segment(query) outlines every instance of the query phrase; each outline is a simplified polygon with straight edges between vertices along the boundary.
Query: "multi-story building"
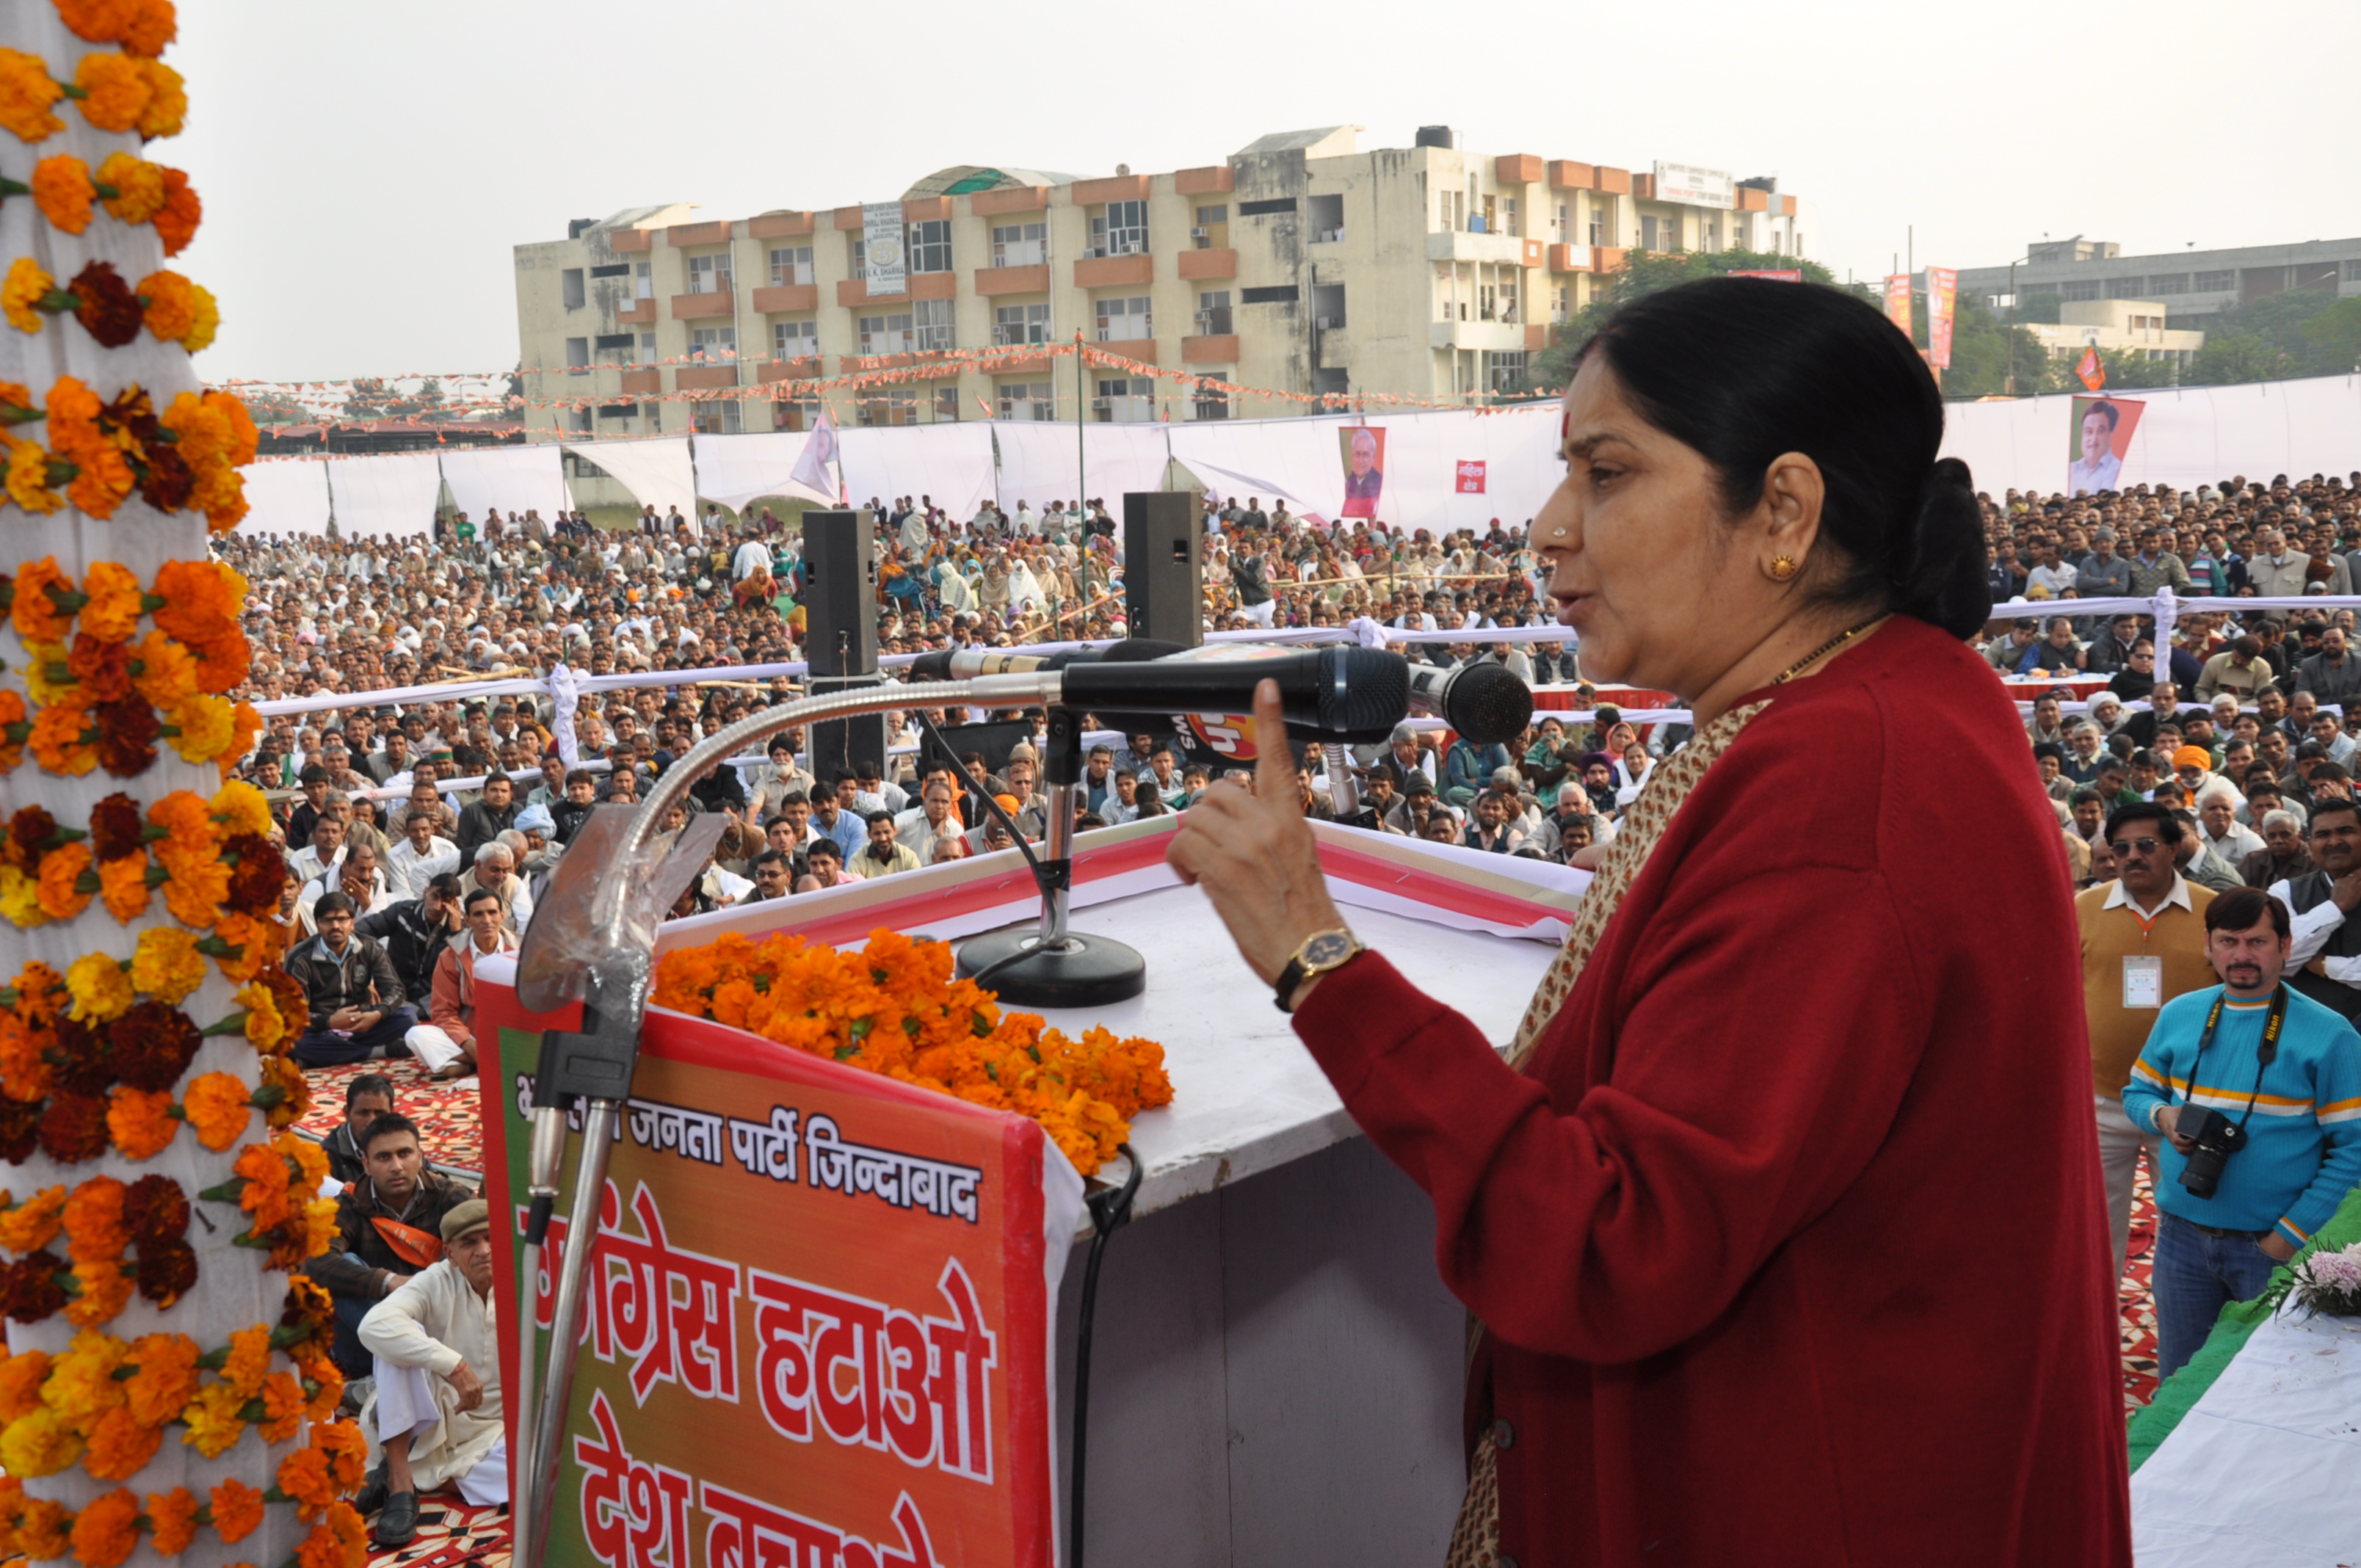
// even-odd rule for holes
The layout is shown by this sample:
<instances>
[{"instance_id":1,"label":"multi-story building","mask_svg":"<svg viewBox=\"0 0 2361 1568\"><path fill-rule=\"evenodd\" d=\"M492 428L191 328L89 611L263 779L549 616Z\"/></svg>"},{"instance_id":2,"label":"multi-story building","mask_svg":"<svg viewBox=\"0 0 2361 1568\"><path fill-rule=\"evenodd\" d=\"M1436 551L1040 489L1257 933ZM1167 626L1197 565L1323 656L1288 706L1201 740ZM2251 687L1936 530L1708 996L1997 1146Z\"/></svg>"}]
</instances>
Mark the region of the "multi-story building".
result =
<instances>
[{"instance_id":1,"label":"multi-story building","mask_svg":"<svg viewBox=\"0 0 2361 1568\"><path fill-rule=\"evenodd\" d=\"M2185 368L2204 345L2204 332L2169 325L2169 309L2164 302L2109 299L2060 304L2059 323L2027 323L2025 327L2053 358L2078 358L2086 347L2133 353L2150 360L2174 360Z\"/></svg>"},{"instance_id":2,"label":"multi-story building","mask_svg":"<svg viewBox=\"0 0 2361 1568\"><path fill-rule=\"evenodd\" d=\"M2028 245L2026 258L2012 266L1964 268L1958 274L1959 291L1999 308L2038 295L2055 295L2064 306L2111 301L2153 302L2161 305L2171 329L2203 327L2203 319L2287 290L2319 290L2343 297L2361 292L2361 238L2124 257L2118 244L2079 237Z\"/></svg>"},{"instance_id":3,"label":"multi-story building","mask_svg":"<svg viewBox=\"0 0 2361 1568\"><path fill-rule=\"evenodd\" d=\"M704 222L677 203L572 223L567 239L515 247L526 422L536 437L804 428L825 400L840 423L1077 417L1076 357L1037 351L1081 339L1130 365L1088 364L1080 373L1086 416L1111 421L1265 416L1304 411L1309 394L1388 394L1440 402L1477 402L1522 389L1527 358L1634 248L1804 252L1807 212L1772 182L1666 163L1647 173L1521 153L1486 158L1460 150L1447 127L1422 129L1413 148L1356 151L1355 126L1268 135L1217 165L1102 179L961 165L922 179L895 201ZM1182 386L1156 369L1214 378L1248 393Z\"/></svg>"}]
</instances>

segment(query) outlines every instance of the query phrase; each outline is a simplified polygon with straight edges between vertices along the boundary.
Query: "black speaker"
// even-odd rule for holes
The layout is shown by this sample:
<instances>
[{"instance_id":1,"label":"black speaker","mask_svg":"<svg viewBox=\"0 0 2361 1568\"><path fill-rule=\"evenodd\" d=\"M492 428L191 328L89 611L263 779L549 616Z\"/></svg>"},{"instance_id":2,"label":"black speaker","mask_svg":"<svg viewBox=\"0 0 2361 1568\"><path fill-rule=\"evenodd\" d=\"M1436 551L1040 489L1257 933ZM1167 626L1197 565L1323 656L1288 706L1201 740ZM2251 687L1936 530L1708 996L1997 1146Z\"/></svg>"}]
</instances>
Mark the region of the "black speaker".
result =
<instances>
[{"instance_id":1,"label":"black speaker","mask_svg":"<svg viewBox=\"0 0 2361 1568\"><path fill-rule=\"evenodd\" d=\"M1200 501L1197 491L1126 492L1124 499L1126 603L1128 636L1166 641L1191 648L1203 641L1202 546L1198 520Z\"/></svg>"},{"instance_id":2,"label":"black speaker","mask_svg":"<svg viewBox=\"0 0 2361 1568\"><path fill-rule=\"evenodd\" d=\"M865 510L808 510L803 513L807 687L815 696L878 683L876 571L873 514ZM839 772L859 773L864 763L882 772L885 762L885 720L881 714L813 724L807 766L823 784Z\"/></svg>"}]
</instances>

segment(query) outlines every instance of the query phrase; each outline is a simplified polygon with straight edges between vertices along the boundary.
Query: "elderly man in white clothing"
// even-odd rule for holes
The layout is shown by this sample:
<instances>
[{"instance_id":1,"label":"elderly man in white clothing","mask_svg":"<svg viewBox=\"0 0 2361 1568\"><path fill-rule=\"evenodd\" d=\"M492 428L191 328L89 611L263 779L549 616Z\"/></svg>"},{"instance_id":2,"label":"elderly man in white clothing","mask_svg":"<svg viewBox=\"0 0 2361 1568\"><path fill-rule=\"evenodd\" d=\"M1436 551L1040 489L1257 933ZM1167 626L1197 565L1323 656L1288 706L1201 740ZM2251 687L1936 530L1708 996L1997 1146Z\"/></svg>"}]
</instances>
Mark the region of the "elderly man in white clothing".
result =
<instances>
[{"instance_id":1,"label":"elderly man in white clothing","mask_svg":"<svg viewBox=\"0 0 2361 1568\"><path fill-rule=\"evenodd\" d=\"M419 1492L452 1484L471 1506L489 1506L509 1501L498 1354L489 1206L478 1198L454 1206L441 1222L445 1258L407 1279L371 1309L359 1325L359 1340L374 1355L375 1393L364 1422L382 1449L382 1461L357 1502L365 1514L382 1507L372 1538L381 1548L406 1544L415 1536Z\"/></svg>"}]
</instances>

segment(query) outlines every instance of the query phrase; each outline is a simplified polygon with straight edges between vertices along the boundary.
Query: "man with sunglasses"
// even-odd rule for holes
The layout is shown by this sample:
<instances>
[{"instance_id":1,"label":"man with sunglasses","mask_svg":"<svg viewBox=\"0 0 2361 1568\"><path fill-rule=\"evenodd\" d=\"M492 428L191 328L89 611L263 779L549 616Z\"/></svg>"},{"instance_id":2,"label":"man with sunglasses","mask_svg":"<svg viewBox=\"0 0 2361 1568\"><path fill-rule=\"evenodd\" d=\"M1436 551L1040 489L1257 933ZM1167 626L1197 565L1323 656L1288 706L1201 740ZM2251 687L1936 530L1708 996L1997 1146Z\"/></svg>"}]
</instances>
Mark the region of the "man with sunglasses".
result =
<instances>
[{"instance_id":1,"label":"man with sunglasses","mask_svg":"<svg viewBox=\"0 0 2361 1568\"><path fill-rule=\"evenodd\" d=\"M2134 1179L2144 1149L2154 1165L2158 1134L2135 1125L2122 1108L2123 1090L2163 1006L2174 998L2214 982L2204 948L2203 915L2215 894L2184 881L2176 865L2185 830L2168 806L2144 801L2114 807L2101 836L2115 864L2115 880L2092 886L2075 897L2100 1149L2117 1279L2123 1272Z\"/></svg>"}]
</instances>

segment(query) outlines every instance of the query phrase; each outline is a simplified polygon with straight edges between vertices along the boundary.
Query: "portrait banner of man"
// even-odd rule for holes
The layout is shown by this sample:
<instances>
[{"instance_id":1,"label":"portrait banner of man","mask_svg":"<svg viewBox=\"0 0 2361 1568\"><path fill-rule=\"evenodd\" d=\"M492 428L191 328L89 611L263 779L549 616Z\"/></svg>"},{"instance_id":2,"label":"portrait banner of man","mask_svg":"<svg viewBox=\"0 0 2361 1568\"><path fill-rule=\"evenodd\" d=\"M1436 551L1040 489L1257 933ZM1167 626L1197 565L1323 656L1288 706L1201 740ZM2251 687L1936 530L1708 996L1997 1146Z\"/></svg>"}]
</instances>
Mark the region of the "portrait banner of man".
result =
<instances>
[{"instance_id":1,"label":"portrait banner of man","mask_svg":"<svg viewBox=\"0 0 2361 1568\"><path fill-rule=\"evenodd\" d=\"M1338 516L1347 518L1376 518L1384 481L1384 451L1386 432L1378 427L1353 426L1339 430L1340 455L1345 469L1345 493Z\"/></svg>"},{"instance_id":2,"label":"portrait banner of man","mask_svg":"<svg viewBox=\"0 0 2361 1568\"><path fill-rule=\"evenodd\" d=\"M2144 410L2143 401L2120 398L2076 396L2072 400L2071 441L2067 488L2069 494L2093 493L2120 488L2122 463Z\"/></svg>"}]
</instances>

